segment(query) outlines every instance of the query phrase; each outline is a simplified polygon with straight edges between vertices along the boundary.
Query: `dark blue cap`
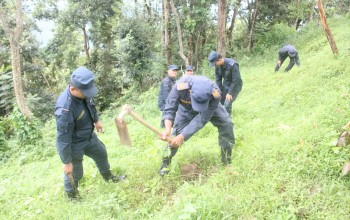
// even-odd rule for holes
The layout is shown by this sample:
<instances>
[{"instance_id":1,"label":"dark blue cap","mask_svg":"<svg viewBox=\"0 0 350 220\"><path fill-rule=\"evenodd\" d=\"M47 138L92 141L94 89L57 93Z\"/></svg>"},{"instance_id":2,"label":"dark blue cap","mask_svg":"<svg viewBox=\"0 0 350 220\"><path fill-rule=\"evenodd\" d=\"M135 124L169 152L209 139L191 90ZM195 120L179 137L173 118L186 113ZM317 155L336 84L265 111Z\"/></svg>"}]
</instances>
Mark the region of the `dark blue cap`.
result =
<instances>
[{"instance_id":1,"label":"dark blue cap","mask_svg":"<svg viewBox=\"0 0 350 220\"><path fill-rule=\"evenodd\" d=\"M288 51L289 56L291 57L295 57L296 55L296 51Z\"/></svg>"},{"instance_id":2,"label":"dark blue cap","mask_svg":"<svg viewBox=\"0 0 350 220\"><path fill-rule=\"evenodd\" d=\"M168 70L178 70L179 69L177 65L169 65L168 68Z\"/></svg>"},{"instance_id":3,"label":"dark blue cap","mask_svg":"<svg viewBox=\"0 0 350 220\"><path fill-rule=\"evenodd\" d=\"M210 64L208 65L212 67L213 66L215 66L215 64L219 57L219 54L215 51L211 51L208 57L208 60Z\"/></svg>"},{"instance_id":4,"label":"dark blue cap","mask_svg":"<svg viewBox=\"0 0 350 220\"><path fill-rule=\"evenodd\" d=\"M208 79L207 77L203 76L196 76L193 80L193 82L191 90L191 102L193 110L197 111L198 112L203 112L207 110L208 108L210 99L212 95L212 86L213 82Z\"/></svg>"},{"instance_id":5,"label":"dark blue cap","mask_svg":"<svg viewBox=\"0 0 350 220\"><path fill-rule=\"evenodd\" d=\"M186 70L190 70L193 71L193 67L191 66L186 66Z\"/></svg>"},{"instance_id":6,"label":"dark blue cap","mask_svg":"<svg viewBox=\"0 0 350 220\"><path fill-rule=\"evenodd\" d=\"M73 72L71 76L71 82L73 86L81 90L85 97L93 97L97 95L98 91L94 83L94 73L85 67L80 67L73 71Z\"/></svg>"}]
</instances>

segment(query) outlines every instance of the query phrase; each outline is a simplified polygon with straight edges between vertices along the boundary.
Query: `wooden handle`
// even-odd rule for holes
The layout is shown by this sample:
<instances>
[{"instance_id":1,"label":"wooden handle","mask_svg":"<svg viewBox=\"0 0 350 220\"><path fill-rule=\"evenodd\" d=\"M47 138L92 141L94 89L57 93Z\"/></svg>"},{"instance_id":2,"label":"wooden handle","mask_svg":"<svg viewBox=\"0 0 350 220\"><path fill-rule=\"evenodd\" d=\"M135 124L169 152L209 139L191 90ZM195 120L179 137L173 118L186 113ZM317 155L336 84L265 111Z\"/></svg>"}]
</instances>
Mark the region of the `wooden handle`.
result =
<instances>
[{"instance_id":1,"label":"wooden handle","mask_svg":"<svg viewBox=\"0 0 350 220\"><path fill-rule=\"evenodd\" d=\"M143 119L138 115L130 108L128 111L129 114L136 120L142 124L147 127L151 130L156 134L159 136L163 135L162 134L158 129L153 126ZM167 137L166 141L172 141L172 138L171 137Z\"/></svg>"}]
</instances>

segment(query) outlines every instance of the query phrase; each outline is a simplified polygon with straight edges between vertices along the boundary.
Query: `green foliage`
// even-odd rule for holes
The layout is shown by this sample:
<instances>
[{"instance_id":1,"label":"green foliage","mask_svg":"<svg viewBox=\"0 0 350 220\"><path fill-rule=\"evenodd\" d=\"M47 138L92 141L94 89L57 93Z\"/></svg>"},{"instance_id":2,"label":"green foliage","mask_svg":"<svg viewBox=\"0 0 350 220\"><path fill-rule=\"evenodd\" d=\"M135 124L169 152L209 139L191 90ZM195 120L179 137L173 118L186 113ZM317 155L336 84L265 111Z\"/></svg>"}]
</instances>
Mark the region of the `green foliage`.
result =
<instances>
[{"instance_id":1,"label":"green foliage","mask_svg":"<svg viewBox=\"0 0 350 220\"><path fill-rule=\"evenodd\" d=\"M0 216L6 219L77 219L116 219L348 219L350 207L349 176L341 177L341 169L344 162L349 160L350 147L338 148L334 146L343 125L349 121L348 115L350 93L349 72L350 67L348 45L348 17L335 20L329 18L329 24L338 46L339 55L333 56L321 27L314 25L303 29L292 39L298 49L301 61L301 67L294 67L289 73L273 72L276 53L267 56L267 52L276 50L277 44L267 49L265 54L245 58L240 68L244 84L242 92L234 104L233 115L237 143L234 150L232 166L222 167L220 163L220 150L217 142L217 131L214 126L208 125L197 133L180 148L171 165L171 171L167 177L159 177L158 172L166 143L159 141L153 133L130 117L125 116L133 146L129 147L120 145L113 118L119 111L112 109L101 116L106 133L99 134L99 138L106 146L112 171L116 174L126 173L129 178L116 184L104 182L100 176L94 162L88 158L84 159L84 176L79 186L82 202L68 202L63 193L61 161L56 153L54 157L55 123L53 119L48 121L42 129L45 146L34 143L22 147L16 141L21 135L8 139L6 133L17 135L18 129L12 132L6 127L19 120L23 120L17 110L8 122L2 121L0 125L3 129L9 149L5 155L12 155L6 163L6 169L0 169ZM138 114L158 128L161 113L156 108L158 87L153 87L147 92L140 92L135 85L127 95L136 101L132 104ZM196 164L197 168L192 176L185 173L182 168L190 164ZM16 127L42 128L39 124L31 127L23 124ZM277 26L276 31L285 28Z\"/></svg>"},{"instance_id":2,"label":"green foliage","mask_svg":"<svg viewBox=\"0 0 350 220\"><path fill-rule=\"evenodd\" d=\"M6 156L5 158L6 152L7 151L9 150L6 139L4 129L5 131L5 127L3 125L1 119L0 121L0 153L5 156L2 156L0 160L0 161L5 160Z\"/></svg>"},{"instance_id":3,"label":"green foliage","mask_svg":"<svg viewBox=\"0 0 350 220\"><path fill-rule=\"evenodd\" d=\"M256 34L255 41L254 52L263 53L265 52L266 48L272 47L276 45L281 45L284 43L295 34L295 32L292 28L287 25L278 23L279 24L275 24L271 27L268 27L268 24L259 23L259 24L256 28Z\"/></svg>"},{"instance_id":4,"label":"green foliage","mask_svg":"<svg viewBox=\"0 0 350 220\"><path fill-rule=\"evenodd\" d=\"M43 122L44 122L51 118L54 112L55 100L53 95L47 92L43 91L40 92L43 92L38 94L40 95L30 95L32 94L27 95L27 102L29 107L36 118L39 119Z\"/></svg>"},{"instance_id":5,"label":"green foliage","mask_svg":"<svg viewBox=\"0 0 350 220\"><path fill-rule=\"evenodd\" d=\"M3 65L0 69L0 115L4 115L8 113L12 109L13 105L13 101L14 97L13 89L12 72L6 72L9 71L5 69Z\"/></svg>"},{"instance_id":6,"label":"green foliage","mask_svg":"<svg viewBox=\"0 0 350 220\"><path fill-rule=\"evenodd\" d=\"M11 113L9 117L11 121L11 127L13 128L15 136L21 146L30 145L37 145L38 147L42 146L42 133L40 123L34 118L30 119L25 117L18 109L16 106Z\"/></svg>"},{"instance_id":7,"label":"green foliage","mask_svg":"<svg viewBox=\"0 0 350 220\"><path fill-rule=\"evenodd\" d=\"M154 46L155 44L153 40L155 35L154 34L155 32L153 28L147 24L141 22L137 19L127 19L127 20L119 22L116 28L116 38L114 42L115 46L115 50L113 52L123 73L124 82L127 83L133 82L138 84L142 90L149 88L149 85L153 83L159 76L151 71L151 64L154 60L156 51Z\"/></svg>"}]
</instances>

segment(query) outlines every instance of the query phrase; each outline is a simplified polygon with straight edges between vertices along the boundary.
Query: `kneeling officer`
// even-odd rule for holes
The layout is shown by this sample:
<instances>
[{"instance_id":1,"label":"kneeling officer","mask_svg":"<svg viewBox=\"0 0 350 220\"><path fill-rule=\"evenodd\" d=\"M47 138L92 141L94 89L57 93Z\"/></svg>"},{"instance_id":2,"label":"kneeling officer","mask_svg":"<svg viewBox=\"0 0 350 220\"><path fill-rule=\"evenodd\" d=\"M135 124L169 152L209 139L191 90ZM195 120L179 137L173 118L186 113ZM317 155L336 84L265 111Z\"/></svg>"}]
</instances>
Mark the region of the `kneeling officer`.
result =
<instances>
[{"instance_id":1,"label":"kneeling officer","mask_svg":"<svg viewBox=\"0 0 350 220\"><path fill-rule=\"evenodd\" d=\"M84 67L80 67L73 71L70 84L59 97L57 101L55 111L57 132L56 137L56 147L63 165L64 177L64 188L69 198L74 199L79 197L77 188L79 180L83 177L83 167L82 163L84 154L94 160L98 169L104 180L108 182L110 180L114 182L125 178L125 174L117 177L111 173L106 149L104 144L98 138L94 132L94 128L101 133L102 131L102 125L99 119L93 99L97 94L98 91L94 83L94 76L93 72Z\"/></svg>"}]
</instances>

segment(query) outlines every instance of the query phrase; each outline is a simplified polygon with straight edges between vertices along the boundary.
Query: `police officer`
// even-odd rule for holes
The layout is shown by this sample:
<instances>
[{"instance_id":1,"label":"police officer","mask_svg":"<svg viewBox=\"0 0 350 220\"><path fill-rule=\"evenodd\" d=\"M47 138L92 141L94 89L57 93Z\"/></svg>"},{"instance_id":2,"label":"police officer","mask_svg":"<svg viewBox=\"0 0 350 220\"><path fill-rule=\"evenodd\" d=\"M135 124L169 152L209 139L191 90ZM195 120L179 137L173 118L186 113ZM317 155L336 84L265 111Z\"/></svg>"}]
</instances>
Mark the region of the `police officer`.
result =
<instances>
[{"instance_id":1,"label":"police officer","mask_svg":"<svg viewBox=\"0 0 350 220\"><path fill-rule=\"evenodd\" d=\"M225 58L221 55L215 51L211 51L208 57L208 60L211 66L215 66L215 73L216 83L219 87L222 93L221 102L225 107L228 113L231 114L232 110L232 104L236 99L238 95L242 89L242 85L243 83L240 75L239 66L236 60L229 58Z\"/></svg>"},{"instance_id":2,"label":"police officer","mask_svg":"<svg viewBox=\"0 0 350 220\"><path fill-rule=\"evenodd\" d=\"M190 66L186 66L185 73L185 75L193 75L193 67L189 65Z\"/></svg>"},{"instance_id":3,"label":"police officer","mask_svg":"<svg viewBox=\"0 0 350 220\"><path fill-rule=\"evenodd\" d=\"M158 98L158 107L160 111L163 111L165 106L166 100L172 88L176 81L176 77L179 69L177 65L170 65L168 66L167 75L168 73L167 77L164 78L161 83ZM165 122L161 121L161 127L164 127L164 123Z\"/></svg>"},{"instance_id":4,"label":"police officer","mask_svg":"<svg viewBox=\"0 0 350 220\"><path fill-rule=\"evenodd\" d=\"M94 128L101 133L103 128L98 116L96 110L93 98L98 91L94 83L94 76L93 72L84 67L80 67L73 71L70 84L59 97L57 101L55 111L57 131L56 140L56 147L63 165L64 177L64 188L67 194L70 199L75 199L79 197L77 188L79 180L83 177L83 167L82 163L84 154L94 160L98 169L105 181L111 181L116 182L121 179L125 178L125 174L117 177L111 173L106 150L105 145L99 140L94 132Z\"/></svg>"},{"instance_id":5,"label":"police officer","mask_svg":"<svg viewBox=\"0 0 350 220\"><path fill-rule=\"evenodd\" d=\"M165 122L165 130L159 138L164 140L170 135L171 129L174 123L172 136L176 136L167 144L170 149L170 155L163 158L160 172L161 176L166 174L170 171L168 167L172 159L183 142L187 140L198 131L205 126L206 123L210 121L214 126L218 128L219 136L219 144L221 148L221 159L224 165L231 163L232 148L235 143L235 140L233 130L233 123L229 115L220 102L220 91L217 85L206 77L204 76L184 76L178 80L176 84L172 89L169 95L164 109L162 118Z\"/></svg>"},{"instance_id":6,"label":"police officer","mask_svg":"<svg viewBox=\"0 0 350 220\"><path fill-rule=\"evenodd\" d=\"M287 44L286 44L279 50L278 55L278 59L277 64L275 68L275 72L277 72L280 68L283 63L288 56L290 58L290 62L286 69L285 68L285 72L287 72L292 69L295 63L299 68L300 64L298 53L296 49L293 45Z\"/></svg>"}]
</instances>

